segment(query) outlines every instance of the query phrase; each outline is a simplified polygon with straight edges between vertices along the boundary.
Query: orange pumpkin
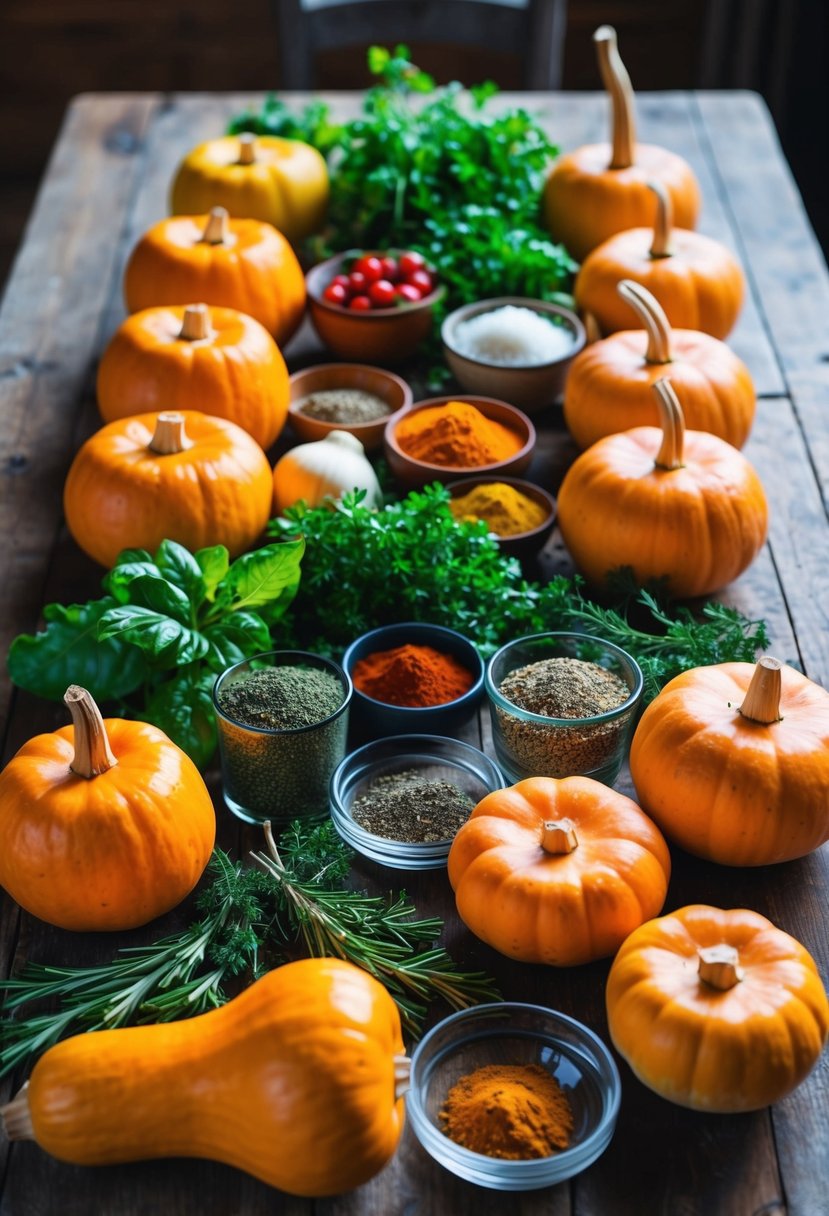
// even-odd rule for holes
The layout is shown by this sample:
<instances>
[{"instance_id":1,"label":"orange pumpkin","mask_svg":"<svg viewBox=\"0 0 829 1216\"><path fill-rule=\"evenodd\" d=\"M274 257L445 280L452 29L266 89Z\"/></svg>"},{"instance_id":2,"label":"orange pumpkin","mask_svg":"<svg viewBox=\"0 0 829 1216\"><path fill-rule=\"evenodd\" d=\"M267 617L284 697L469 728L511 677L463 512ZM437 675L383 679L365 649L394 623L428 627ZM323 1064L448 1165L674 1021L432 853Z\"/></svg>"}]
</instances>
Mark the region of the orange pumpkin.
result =
<instances>
[{"instance_id":1,"label":"orange pumpkin","mask_svg":"<svg viewBox=\"0 0 829 1216\"><path fill-rule=\"evenodd\" d=\"M630 760L632 777L642 804L671 839L690 852L721 864L744 866L764 865L802 857L829 839L829 693L792 668L766 656L758 664L730 663L688 670L671 680L645 711L634 736Z\"/></svg>"},{"instance_id":2,"label":"orange pumpkin","mask_svg":"<svg viewBox=\"0 0 829 1216\"><path fill-rule=\"evenodd\" d=\"M124 296L129 313L161 305L174 305L192 299L240 311L259 321L282 347L299 327L305 310L306 296L304 275L288 240L270 224L252 219L229 219L227 209L215 206L208 216L176 216L161 221L147 231L132 251L124 273Z\"/></svg>"},{"instance_id":3,"label":"orange pumpkin","mask_svg":"<svg viewBox=\"0 0 829 1216\"><path fill-rule=\"evenodd\" d=\"M171 188L171 210L173 214L193 215L206 213L216 206L224 206L233 217L257 219L271 224L294 244L322 228L326 215L329 193L328 173L324 159L316 149L300 140L244 134L210 140L192 149L178 167Z\"/></svg>"},{"instance_id":4,"label":"orange pumpkin","mask_svg":"<svg viewBox=\"0 0 829 1216\"><path fill-rule=\"evenodd\" d=\"M669 381L663 379L652 386L659 399L662 428L640 427L601 439L577 458L565 476L558 495L558 522L566 545L577 567L594 586L602 586L610 570L629 565L639 585L667 577L672 594L679 597L704 596L732 581L750 565L765 542L769 514L763 488L755 470L740 452L715 436L700 431L685 431L682 410Z\"/></svg>"},{"instance_id":5,"label":"orange pumpkin","mask_svg":"<svg viewBox=\"0 0 829 1216\"><path fill-rule=\"evenodd\" d=\"M589 311L605 334L630 328L629 308L616 289L621 280L632 280L647 288L662 307L671 325L702 331L721 340L733 329L741 308L745 289L744 278L739 264L729 250L718 241L686 229L672 229L672 207L669 194L661 183L650 183L657 199L657 220L654 228L635 228L609 238L587 256L577 276L573 292L579 309Z\"/></svg>"},{"instance_id":6,"label":"orange pumpkin","mask_svg":"<svg viewBox=\"0 0 829 1216\"><path fill-rule=\"evenodd\" d=\"M290 393L289 378L285 362L275 342L259 322L237 310L200 305L152 307L127 318L115 333L102 356L98 372L97 391L100 413L106 422L156 410L191 409L238 424L263 448L271 447L286 422Z\"/></svg>"},{"instance_id":7,"label":"orange pumpkin","mask_svg":"<svg viewBox=\"0 0 829 1216\"><path fill-rule=\"evenodd\" d=\"M711 433L739 448L749 436L754 417L756 400L752 379L744 363L720 340L694 330L671 330L663 309L645 287L625 279L616 290L641 320L643 330L625 330L588 346L574 360L566 382L563 406L566 423L579 448L586 448L605 436L634 427L658 424L658 408L651 390L654 383L668 375L680 395L688 428Z\"/></svg>"},{"instance_id":8,"label":"orange pumpkin","mask_svg":"<svg viewBox=\"0 0 829 1216\"><path fill-rule=\"evenodd\" d=\"M124 548L140 548L154 552L164 539L174 540L192 550L223 543L234 557L249 548L262 532L269 516L272 494L271 469L263 452L251 437L234 424L193 411L140 415L116 421L102 428L81 447L70 468L64 488L64 510L69 531L82 549L107 568Z\"/></svg>"},{"instance_id":9,"label":"orange pumpkin","mask_svg":"<svg viewBox=\"0 0 829 1216\"><path fill-rule=\"evenodd\" d=\"M696 904L640 926L623 943L611 967L605 996L611 1040L641 1082L667 1100L696 1110L721 1113L757 1110L781 1099L805 1079L819 1057L829 1035L829 1003L814 961L805 947L762 916L746 909L725 910Z\"/></svg>"},{"instance_id":10,"label":"orange pumpkin","mask_svg":"<svg viewBox=\"0 0 829 1216\"><path fill-rule=\"evenodd\" d=\"M489 794L475 808L452 842L447 868L461 918L476 936L510 958L559 966L577 965L613 954L628 934L644 920L658 913L664 903L670 871L670 855L660 832L632 800L592 779L577 776L560 779L537 777Z\"/></svg>"},{"instance_id":11,"label":"orange pumpkin","mask_svg":"<svg viewBox=\"0 0 829 1216\"><path fill-rule=\"evenodd\" d=\"M147 723L108 718L105 723L88 691L71 685L64 697L74 724L33 738L23 745L0 775L0 883L25 910L53 925L76 931L123 930L143 925L176 906L194 887L209 860L215 837L215 816L210 796L193 762L162 731Z\"/></svg>"},{"instance_id":12,"label":"orange pumpkin","mask_svg":"<svg viewBox=\"0 0 829 1216\"><path fill-rule=\"evenodd\" d=\"M615 30L605 24L594 33L603 83L610 96L612 107L611 144L586 145L559 159L545 183L542 206L545 222L554 238L563 243L572 256L581 262L589 252L616 233L653 222L655 203L647 184L655 180L662 183L672 199L677 224L684 228L694 229L700 205L700 191L693 172L685 160L661 147L636 143L634 101L630 79L618 53Z\"/></svg>"}]
</instances>

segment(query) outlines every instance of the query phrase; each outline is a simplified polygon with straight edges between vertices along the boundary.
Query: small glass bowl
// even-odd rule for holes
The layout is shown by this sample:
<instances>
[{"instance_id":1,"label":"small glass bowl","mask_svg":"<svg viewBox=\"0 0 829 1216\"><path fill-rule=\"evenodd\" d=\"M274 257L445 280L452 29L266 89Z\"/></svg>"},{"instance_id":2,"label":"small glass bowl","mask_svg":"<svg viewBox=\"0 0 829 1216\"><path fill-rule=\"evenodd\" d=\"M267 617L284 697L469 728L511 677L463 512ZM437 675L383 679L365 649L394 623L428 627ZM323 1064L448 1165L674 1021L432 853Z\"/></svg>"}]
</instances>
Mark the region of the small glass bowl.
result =
<instances>
[{"instance_id":1,"label":"small glass bowl","mask_svg":"<svg viewBox=\"0 0 829 1216\"><path fill-rule=\"evenodd\" d=\"M446 1018L425 1035L412 1056L410 1088L407 1094L407 1116L418 1140L434 1159L457 1176L482 1186L503 1191L521 1191L551 1186L583 1171L605 1151L614 1133L621 1097L619 1072L609 1050L594 1032L573 1018L541 1006L506 1002L476 1006ZM540 1064L553 1075L565 1091L575 1121L569 1147L554 1155L526 1160L510 1160L478 1154L456 1143L441 1130L440 1112L449 1090L463 1076L488 1064Z\"/></svg>"},{"instance_id":2,"label":"small glass bowl","mask_svg":"<svg viewBox=\"0 0 829 1216\"><path fill-rule=\"evenodd\" d=\"M379 778L405 770L414 770L426 780L447 780L462 789L476 804L491 791L504 788L504 781L498 767L480 751L469 744L448 737L410 734L376 740L349 754L336 769L330 782L330 813L336 830L351 847L371 860L392 868L414 870L436 869L445 866L452 840L417 843L398 841L375 835L357 824L351 814L351 805Z\"/></svg>"},{"instance_id":3,"label":"small glass bowl","mask_svg":"<svg viewBox=\"0 0 829 1216\"><path fill-rule=\"evenodd\" d=\"M489 700L495 754L502 771L513 782L533 776L563 777L582 774L612 786L626 756L631 734L636 721L644 683L641 669L629 654L614 644L588 634L554 632L523 637L506 644L489 660L485 675L485 686ZM629 695L618 707L598 715L582 718L561 719L526 711L500 693L500 685L510 673L529 664L557 657L573 658L597 664L619 676L629 688Z\"/></svg>"}]
</instances>

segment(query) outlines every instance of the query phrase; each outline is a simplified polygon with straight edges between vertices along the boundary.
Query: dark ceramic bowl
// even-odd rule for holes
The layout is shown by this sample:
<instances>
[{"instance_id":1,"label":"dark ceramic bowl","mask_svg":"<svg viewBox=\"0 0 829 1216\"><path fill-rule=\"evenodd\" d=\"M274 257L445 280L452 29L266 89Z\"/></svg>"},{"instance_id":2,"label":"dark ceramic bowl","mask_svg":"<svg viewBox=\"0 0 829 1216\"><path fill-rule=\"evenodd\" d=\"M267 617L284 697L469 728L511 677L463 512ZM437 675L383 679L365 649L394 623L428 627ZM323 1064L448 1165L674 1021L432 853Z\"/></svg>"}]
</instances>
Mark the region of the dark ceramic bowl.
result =
<instances>
[{"instance_id":1,"label":"dark ceramic bowl","mask_svg":"<svg viewBox=\"0 0 829 1216\"><path fill-rule=\"evenodd\" d=\"M300 439L307 441L322 440L334 430L346 431L359 439L367 453L382 448L384 430L389 417L412 404L412 392L408 384L390 371L364 364L348 363L329 363L305 368L292 374L290 378L290 394L289 417L292 428ZM360 423L343 423L324 421L303 413L297 407L302 400L314 393L334 389L355 389L374 394L387 403L388 411L384 416L372 421Z\"/></svg>"},{"instance_id":2,"label":"dark ceramic bowl","mask_svg":"<svg viewBox=\"0 0 829 1216\"><path fill-rule=\"evenodd\" d=\"M523 532L505 536L497 536L499 546L503 553L521 559L531 557L541 549L552 532L556 516L556 501L552 494L535 484L524 479L505 477L491 474L448 483L446 487L452 498L462 497L473 490L477 485L498 483L508 485L520 493L538 503L547 513L545 520L536 527Z\"/></svg>"}]
</instances>

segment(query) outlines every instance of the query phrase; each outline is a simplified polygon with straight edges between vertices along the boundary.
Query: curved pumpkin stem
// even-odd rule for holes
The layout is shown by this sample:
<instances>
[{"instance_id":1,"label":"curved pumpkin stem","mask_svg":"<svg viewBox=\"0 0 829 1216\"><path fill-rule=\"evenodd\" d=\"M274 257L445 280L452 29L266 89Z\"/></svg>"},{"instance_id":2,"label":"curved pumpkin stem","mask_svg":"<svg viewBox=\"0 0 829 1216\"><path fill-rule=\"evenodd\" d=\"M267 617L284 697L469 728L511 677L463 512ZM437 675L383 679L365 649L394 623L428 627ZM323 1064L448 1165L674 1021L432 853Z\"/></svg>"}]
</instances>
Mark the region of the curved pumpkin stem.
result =
<instances>
[{"instance_id":1,"label":"curved pumpkin stem","mask_svg":"<svg viewBox=\"0 0 829 1216\"><path fill-rule=\"evenodd\" d=\"M673 208L671 198L662 182L650 181L647 187L656 195L657 209L652 243L649 250L649 254L652 259L659 259L674 256L671 241L673 221Z\"/></svg>"},{"instance_id":2,"label":"curved pumpkin stem","mask_svg":"<svg viewBox=\"0 0 829 1216\"><path fill-rule=\"evenodd\" d=\"M239 137L239 159L237 163L241 165L250 165L256 162L256 136L252 133L242 133Z\"/></svg>"},{"instance_id":3,"label":"curved pumpkin stem","mask_svg":"<svg viewBox=\"0 0 829 1216\"><path fill-rule=\"evenodd\" d=\"M34 1140L35 1138L28 1096L29 1081L26 1081L16 1095L6 1104L0 1108L0 1125L8 1141Z\"/></svg>"},{"instance_id":4,"label":"curved pumpkin stem","mask_svg":"<svg viewBox=\"0 0 829 1216\"><path fill-rule=\"evenodd\" d=\"M659 405L659 422L662 429L662 440L655 461L656 468L672 471L683 467L683 455L685 428L684 415L678 398L669 379L665 378L655 382L652 387L657 396Z\"/></svg>"},{"instance_id":5,"label":"curved pumpkin stem","mask_svg":"<svg viewBox=\"0 0 829 1216\"><path fill-rule=\"evenodd\" d=\"M771 656L764 656L757 663L743 703L739 708L740 714L747 719L766 725L782 720L780 709L780 701L782 686L781 672L783 665L781 661Z\"/></svg>"},{"instance_id":6,"label":"curved pumpkin stem","mask_svg":"<svg viewBox=\"0 0 829 1216\"><path fill-rule=\"evenodd\" d=\"M399 1099L410 1087L410 1082L411 1060L406 1054L398 1054L394 1056L394 1079L395 1083L394 1090L395 1100Z\"/></svg>"},{"instance_id":7,"label":"curved pumpkin stem","mask_svg":"<svg viewBox=\"0 0 829 1216\"><path fill-rule=\"evenodd\" d=\"M186 341L195 341L207 339L210 334L210 319L207 304L200 304L187 305L184 312L179 339Z\"/></svg>"},{"instance_id":8,"label":"curved pumpkin stem","mask_svg":"<svg viewBox=\"0 0 829 1216\"><path fill-rule=\"evenodd\" d=\"M578 840L573 821L568 818L563 818L559 820L545 821L542 829L541 846L544 851L551 854L569 854L578 847Z\"/></svg>"},{"instance_id":9,"label":"curved pumpkin stem","mask_svg":"<svg viewBox=\"0 0 829 1216\"><path fill-rule=\"evenodd\" d=\"M611 26L603 25L594 32L593 39L596 46L600 71L604 87L610 96L612 108L612 123L611 132L612 154L610 169L626 169L633 165L636 139L634 95L629 75L618 52L616 30Z\"/></svg>"},{"instance_id":10,"label":"curved pumpkin stem","mask_svg":"<svg viewBox=\"0 0 829 1216\"><path fill-rule=\"evenodd\" d=\"M154 433L149 445L150 450L160 455L178 454L192 446L192 442L187 437L185 431L185 419L182 413L170 411L158 414Z\"/></svg>"},{"instance_id":11,"label":"curved pumpkin stem","mask_svg":"<svg viewBox=\"0 0 829 1216\"><path fill-rule=\"evenodd\" d=\"M631 280L621 280L617 286L617 292L635 311L643 327L647 331L648 341L645 357L646 362L650 364L666 364L672 362L671 345L670 347L671 329L666 314L654 296L647 289Z\"/></svg>"},{"instance_id":12,"label":"curved pumpkin stem","mask_svg":"<svg viewBox=\"0 0 829 1216\"><path fill-rule=\"evenodd\" d=\"M74 729L74 758L70 766L71 771L77 775L89 779L106 772L118 763L111 749L102 717L96 703L88 691L77 685L69 685L64 696L64 702L71 713Z\"/></svg>"},{"instance_id":13,"label":"curved pumpkin stem","mask_svg":"<svg viewBox=\"0 0 829 1216\"><path fill-rule=\"evenodd\" d=\"M737 949L724 943L715 946L700 948L698 952L698 975L703 982L721 991L726 991L732 988L743 979L744 973L739 964L739 955Z\"/></svg>"},{"instance_id":14,"label":"curved pumpkin stem","mask_svg":"<svg viewBox=\"0 0 829 1216\"><path fill-rule=\"evenodd\" d=\"M602 333L595 315L589 311L585 311L582 315L582 322L585 330L586 338L586 345L590 345L602 339Z\"/></svg>"},{"instance_id":15,"label":"curved pumpkin stem","mask_svg":"<svg viewBox=\"0 0 829 1216\"><path fill-rule=\"evenodd\" d=\"M223 207L218 206L211 209L200 242L214 245L225 244L228 236L228 228L229 212Z\"/></svg>"}]
</instances>

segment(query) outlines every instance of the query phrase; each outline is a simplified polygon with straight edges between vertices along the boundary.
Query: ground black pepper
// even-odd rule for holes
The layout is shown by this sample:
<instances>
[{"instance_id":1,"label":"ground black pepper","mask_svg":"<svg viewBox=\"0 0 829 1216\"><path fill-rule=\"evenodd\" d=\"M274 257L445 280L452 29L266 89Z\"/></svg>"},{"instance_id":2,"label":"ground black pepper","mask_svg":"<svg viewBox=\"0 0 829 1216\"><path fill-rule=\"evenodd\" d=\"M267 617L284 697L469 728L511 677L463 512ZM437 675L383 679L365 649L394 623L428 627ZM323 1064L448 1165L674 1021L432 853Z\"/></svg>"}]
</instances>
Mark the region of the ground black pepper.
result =
<instances>
[{"instance_id":1,"label":"ground black pepper","mask_svg":"<svg viewBox=\"0 0 829 1216\"><path fill-rule=\"evenodd\" d=\"M348 424L358 424L377 420L391 413L389 405L376 394L354 388L339 388L314 392L300 402L297 407L300 413L321 421Z\"/></svg>"},{"instance_id":2,"label":"ground black pepper","mask_svg":"<svg viewBox=\"0 0 829 1216\"><path fill-rule=\"evenodd\" d=\"M631 693L627 684L616 674L594 663L570 657L555 657L535 662L513 671L502 681L499 690L503 696L528 712L559 718L587 718L610 711L623 703Z\"/></svg>"},{"instance_id":3,"label":"ground black pepper","mask_svg":"<svg viewBox=\"0 0 829 1216\"><path fill-rule=\"evenodd\" d=\"M246 725L267 729L294 729L319 722L330 716L342 704L343 694L340 682L328 671L290 666L262 668L251 672L243 678L222 686L219 696L220 707L229 716Z\"/></svg>"},{"instance_id":4,"label":"ground black pepper","mask_svg":"<svg viewBox=\"0 0 829 1216\"><path fill-rule=\"evenodd\" d=\"M406 843L427 843L451 840L468 817L475 804L472 798L457 786L447 781L425 779L415 770L403 770L397 773L387 774L374 780L364 794L353 802L350 809L352 817L359 826L377 836Z\"/></svg>"}]
</instances>

